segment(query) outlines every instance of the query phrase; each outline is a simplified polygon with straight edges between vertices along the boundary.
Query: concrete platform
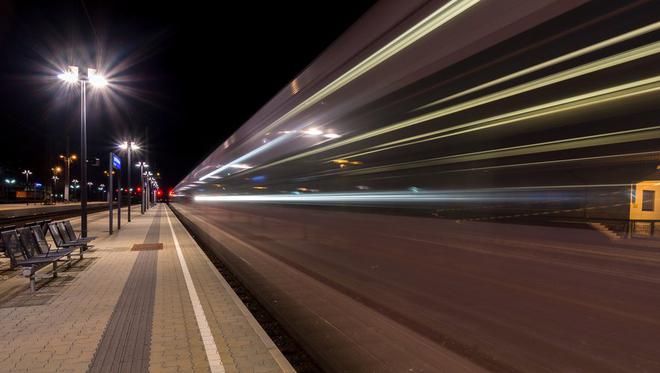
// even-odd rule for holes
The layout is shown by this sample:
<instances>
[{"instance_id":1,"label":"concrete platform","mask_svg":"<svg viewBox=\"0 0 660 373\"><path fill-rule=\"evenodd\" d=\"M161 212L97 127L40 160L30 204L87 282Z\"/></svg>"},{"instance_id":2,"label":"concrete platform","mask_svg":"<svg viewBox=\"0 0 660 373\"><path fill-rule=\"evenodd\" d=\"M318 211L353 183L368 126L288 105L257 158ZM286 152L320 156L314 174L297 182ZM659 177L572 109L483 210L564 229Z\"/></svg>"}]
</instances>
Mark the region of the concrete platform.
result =
<instances>
[{"instance_id":1,"label":"concrete platform","mask_svg":"<svg viewBox=\"0 0 660 373\"><path fill-rule=\"evenodd\" d=\"M31 294L26 279L7 269L6 263L0 266L0 372L147 372L290 372L294 370L167 206L160 205L143 215L135 214L132 223L123 222L121 231L111 236L107 234L107 213L92 214L89 219L90 235L100 236L94 243L96 247L70 269L62 272L58 278L38 281L38 291Z\"/></svg>"}]
</instances>

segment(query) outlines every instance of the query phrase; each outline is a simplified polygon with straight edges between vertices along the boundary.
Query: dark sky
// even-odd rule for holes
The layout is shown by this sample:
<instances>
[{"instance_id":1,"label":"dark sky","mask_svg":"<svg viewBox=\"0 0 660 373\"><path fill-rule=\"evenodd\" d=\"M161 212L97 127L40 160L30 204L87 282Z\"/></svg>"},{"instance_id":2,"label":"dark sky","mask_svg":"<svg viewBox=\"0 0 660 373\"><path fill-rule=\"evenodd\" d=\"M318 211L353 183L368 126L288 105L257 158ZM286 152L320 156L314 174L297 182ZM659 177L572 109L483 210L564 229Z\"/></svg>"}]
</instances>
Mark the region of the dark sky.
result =
<instances>
[{"instance_id":1,"label":"dark sky","mask_svg":"<svg viewBox=\"0 0 660 373\"><path fill-rule=\"evenodd\" d=\"M113 144L131 134L147 145L149 161L163 176L162 185L173 186L199 162L306 66L372 5L373 1L318 2L300 1L270 2L215 2L194 2L69 0L61 1L0 1L0 167L9 173L26 167L35 170L36 180L47 180L59 154L65 153L67 135L72 153L79 153L79 97L75 89L66 87L54 77L60 68L70 64L93 67L98 64L113 72L113 89L103 94L91 93L88 99L88 124L89 158L100 157L104 166ZM90 168L90 181L101 182L101 168ZM80 171L74 165L73 178Z\"/></svg>"}]
</instances>

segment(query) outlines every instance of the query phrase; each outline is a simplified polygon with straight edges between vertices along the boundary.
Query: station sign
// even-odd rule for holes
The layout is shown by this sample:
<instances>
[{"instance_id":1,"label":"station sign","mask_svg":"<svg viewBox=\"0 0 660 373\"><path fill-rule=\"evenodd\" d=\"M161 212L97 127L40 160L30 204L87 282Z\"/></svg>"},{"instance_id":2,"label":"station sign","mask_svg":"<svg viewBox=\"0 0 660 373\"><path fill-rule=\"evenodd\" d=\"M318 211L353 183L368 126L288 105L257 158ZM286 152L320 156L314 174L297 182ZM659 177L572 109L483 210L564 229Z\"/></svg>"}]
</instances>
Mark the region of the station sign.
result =
<instances>
[{"instance_id":1,"label":"station sign","mask_svg":"<svg viewBox=\"0 0 660 373\"><path fill-rule=\"evenodd\" d=\"M114 154L112 154L112 159L113 167L119 170L121 169L121 158Z\"/></svg>"}]
</instances>

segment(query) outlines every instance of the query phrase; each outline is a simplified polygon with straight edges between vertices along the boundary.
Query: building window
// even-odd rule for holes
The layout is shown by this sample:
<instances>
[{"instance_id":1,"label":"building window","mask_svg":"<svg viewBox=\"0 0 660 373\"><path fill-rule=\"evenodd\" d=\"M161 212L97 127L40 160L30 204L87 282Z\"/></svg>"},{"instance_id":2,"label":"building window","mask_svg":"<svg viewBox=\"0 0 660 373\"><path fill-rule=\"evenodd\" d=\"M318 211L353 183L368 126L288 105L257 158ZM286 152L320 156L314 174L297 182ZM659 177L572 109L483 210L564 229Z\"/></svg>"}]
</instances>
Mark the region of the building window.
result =
<instances>
[{"instance_id":1,"label":"building window","mask_svg":"<svg viewBox=\"0 0 660 373\"><path fill-rule=\"evenodd\" d=\"M655 191L651 191L645 190L644 189L642 199L643 197L642 206L642 211L654 211L654 209Z\"/></svg>"}]
</instances>

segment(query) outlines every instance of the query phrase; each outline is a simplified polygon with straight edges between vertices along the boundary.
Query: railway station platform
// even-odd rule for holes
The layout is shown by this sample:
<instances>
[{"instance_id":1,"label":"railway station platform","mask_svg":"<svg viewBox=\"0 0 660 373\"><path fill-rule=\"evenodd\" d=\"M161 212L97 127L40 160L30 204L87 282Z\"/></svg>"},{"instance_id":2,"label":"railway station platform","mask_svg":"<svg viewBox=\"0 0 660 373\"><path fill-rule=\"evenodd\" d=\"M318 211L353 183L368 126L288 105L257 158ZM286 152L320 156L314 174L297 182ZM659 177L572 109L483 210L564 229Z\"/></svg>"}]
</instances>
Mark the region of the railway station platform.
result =
<instances>
[{"instance_id":1,"label":"railway station platform","mask_svg":"<svg viewBox=\"0 0 660 373\"><path fill-rule=\"evenodd\" d=\"M20 276L3 261L0 266L0 372L291 372L295 371L176 217L166 205L159 205L143 215L134 214L133 222L122 224L122 230L108 236L107 212L89 215L89 236L97 236L94 246L85 256L55 278L38 280L37 292L31 293L27 279Z\"/></svg>"},{"instance_id":2,"label":"railway station platform","mask_svg":"<svg viewBox=\"0 0 660 373\"><path fill-rule=\"evenodd\" d=\"M79 202L71 202L69 203L61 203L50 205L45 205L40 203L36 204L0 204L0 225L10 224L17 219L32 219L47 218L60 215L70 215L79 214L81 207ZM107 207L107 202L92 201L88 202L89 212L100 211Z\"/></svg>"},{"instance_id":3,"label":"railway station platform","mask_svg":"<svg viewBox=\"0 0 660 373\"><path fill-rule=\"evenodd\" d=\"M0 204L0 213L5 213L17 211L45 211L51 209L63 209L80 208L80 202L60 202L60 203L48 205L45 205L41 203L31 203L27 204L23 203L15 204ZM107 205L107 202L103 201L90 201L87 206Z\"/></svg>"}]
</instances>

